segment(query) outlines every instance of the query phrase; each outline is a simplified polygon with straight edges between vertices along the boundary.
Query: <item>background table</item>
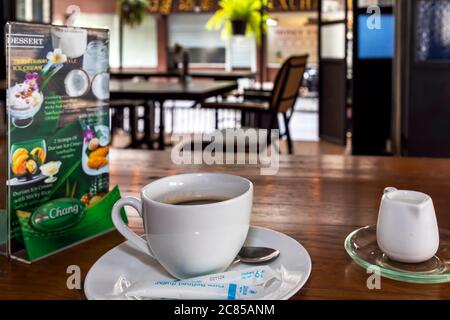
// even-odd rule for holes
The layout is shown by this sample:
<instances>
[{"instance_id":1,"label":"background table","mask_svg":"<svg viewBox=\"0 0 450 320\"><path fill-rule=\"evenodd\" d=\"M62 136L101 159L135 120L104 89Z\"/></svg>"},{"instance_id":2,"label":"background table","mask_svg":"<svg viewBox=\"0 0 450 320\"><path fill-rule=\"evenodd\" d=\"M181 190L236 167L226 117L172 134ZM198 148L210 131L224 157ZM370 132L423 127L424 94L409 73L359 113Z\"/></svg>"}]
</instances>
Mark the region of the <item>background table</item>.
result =
<instances>
[{"instance_id":1,"label":"background table","mask_svg":"<svg viewBox=\"0 0 450 320\"><path fill-rule=\"evenodd\" d=\"M255 184L255 194L252 224L269 228L285 233L300 242L310 253L312 260L312 272L307 284L292 298L297 299L450 299L449 284L420 285L398 282L383 278L381 282L382 290L367 290L366 283L368 274L350 259L344 249L344 240L349 233L359 227L375 223L381 195L384 187L389 186L419 190L430 194L433 198L441 228L450 228L450 199L448 195L450 188L450 160L430 159L324 156L315 157L295 156L281 156L279 174L275 176L261 176L258 168L254 166L178 166L171 163L170 152L111 150L111 185L119 184L123 195L137 196L142 186L158 178L184 172L213 171L241 175L250 179ZM68 265L80 265L84 278L93 263L105 253L124 240L117 232L112 232L30 265L0 258L0 299L49 299L60 298L83 299L83 290L67 290L66 285ZM134 215L130 217L130 224L137 232L142 232L142 222Z\"/></svg>"},{"instance_id":2,"label":"background table","mask_svg":"<svg viewBox=\"0 0 450 320\"><path fill-rule=\"evenodd\" d=\"M236 81L240 79L255 79L258 73L247 70L240 70L226 71L218 70L216 71L191 71L188 75L193 78L210 79L221 81ZM139 69L127 69L119 70L115 69L110 71L111 79L128 79L136 77L142 77L147 79L152 78L176 78L181 76L181 71L162 71Z\"/></svg>"},{"instance_id":3,"label":"background table","mask_svg":"<svg viewBox=\"0 0 450 320\"><path fill-rule=\"evenodd\" d=\"M160 108L159 117L160 125L159 129L158 144L160 150L163 150L165 146L164 139L165 132L164 107L165 100L191 100L197 103L201 102L208 98L223 95L238 88L237 82L225 81L195 82L195 81L183 83L179 82L171 83L147 82L149 81L138 82L119 80L111 80L110 85L110 99L139 99L151 100L158 103Z\"/></svg>"}]
</instances>

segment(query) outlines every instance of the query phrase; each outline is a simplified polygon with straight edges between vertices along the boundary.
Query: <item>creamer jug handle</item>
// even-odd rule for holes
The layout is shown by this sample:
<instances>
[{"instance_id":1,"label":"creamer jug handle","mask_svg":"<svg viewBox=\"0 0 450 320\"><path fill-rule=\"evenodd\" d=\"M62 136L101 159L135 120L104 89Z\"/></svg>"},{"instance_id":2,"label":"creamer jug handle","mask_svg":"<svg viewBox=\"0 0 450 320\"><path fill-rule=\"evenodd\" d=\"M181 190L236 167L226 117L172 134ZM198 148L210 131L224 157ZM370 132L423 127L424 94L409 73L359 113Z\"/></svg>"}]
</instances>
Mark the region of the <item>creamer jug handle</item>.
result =
<instances>
[{"instance_id":1,"label":"creamer jug handle","mask_svg":"<svg viewBox=\"0 0 450 320\"><path fill-rule=\"evenodd\" d=\"M383 193L385 194L395 191L399 190L398 189L394 187L386 187L385 189L384 187L384 191Z\"/></svg>"}]
</instances>

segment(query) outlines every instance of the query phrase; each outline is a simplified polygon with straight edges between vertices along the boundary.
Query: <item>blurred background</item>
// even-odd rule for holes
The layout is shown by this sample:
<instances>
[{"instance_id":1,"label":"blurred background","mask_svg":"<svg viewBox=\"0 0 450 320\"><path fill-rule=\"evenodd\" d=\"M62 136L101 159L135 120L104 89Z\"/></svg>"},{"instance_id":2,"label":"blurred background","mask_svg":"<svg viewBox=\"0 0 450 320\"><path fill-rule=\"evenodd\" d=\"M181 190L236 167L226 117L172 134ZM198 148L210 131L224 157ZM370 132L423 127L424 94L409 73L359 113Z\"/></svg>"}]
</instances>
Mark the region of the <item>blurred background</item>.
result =
<instances>
[{"instance_id":1,"label":"blurred background","mask_svg":"<svg viewBox=\"0 0 450 320\"><path fill-rule=\"evenodd\" d=\"M218 1L208 0L93 1L89 0L3 0L1 4L1 25L9 20L61 25L69 23L75 26L110 28L110 78L119 81L177 82L184 66L194 81L231 80L238 82L238 88L226 95L221 94L221 101L242 102L246 90L263 90L274 96L273 87L282 65L291 56L308 54L299 90L292 109L278 114L281 132L289 131L289 136L282 138L293 141L292 153L316 154L323 153L363 155L450 157L450 0L284 0L256 1L253 14L263 19L245 21L244 33L207 27L208 23L222 8ZM115 147L124 147L150 130L150 135L163 133L163 140L169 140L172 133L187 133L210 132L218 128L249 126L241 112L191 107L198 102L187 99L166 99L163 105L149 103L147 96L145 102L131 101L112 103ZM0 82L6 83L5 62L0 64ZM0 122L4 131L5 110L2 106ZM5 89L3 84L0 104L5 105ZM5 61L4 50L0 50L0 61ZM0 44L4 48L4 40L1 36ZM282 120L286 112L289 121Z\"/></svg>"}]
</instances>

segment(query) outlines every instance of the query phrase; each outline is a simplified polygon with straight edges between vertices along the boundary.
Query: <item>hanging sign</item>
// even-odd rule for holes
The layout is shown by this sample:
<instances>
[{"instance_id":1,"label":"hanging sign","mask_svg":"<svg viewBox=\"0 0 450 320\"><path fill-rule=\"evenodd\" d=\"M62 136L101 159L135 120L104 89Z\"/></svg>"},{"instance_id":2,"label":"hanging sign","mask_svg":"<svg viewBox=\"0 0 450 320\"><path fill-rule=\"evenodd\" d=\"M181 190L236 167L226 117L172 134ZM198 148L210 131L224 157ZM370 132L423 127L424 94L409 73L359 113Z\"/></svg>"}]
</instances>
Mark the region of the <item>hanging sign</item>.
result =
<instances>
[{"instance_id":1,"label":"hanging sign","mask_svg":"<svg viewBox=\"0 0 450 320\"><path fill-rule=\"evenodd\" d=\"M155 13L168 14L174 12L213 12L219 9L218 1L212 0L149 0L149 8L150 12ZM284 12L313 11L318 10L318 0L266 0L266 5L269 12Z\"/></svg>"}]
</instances>

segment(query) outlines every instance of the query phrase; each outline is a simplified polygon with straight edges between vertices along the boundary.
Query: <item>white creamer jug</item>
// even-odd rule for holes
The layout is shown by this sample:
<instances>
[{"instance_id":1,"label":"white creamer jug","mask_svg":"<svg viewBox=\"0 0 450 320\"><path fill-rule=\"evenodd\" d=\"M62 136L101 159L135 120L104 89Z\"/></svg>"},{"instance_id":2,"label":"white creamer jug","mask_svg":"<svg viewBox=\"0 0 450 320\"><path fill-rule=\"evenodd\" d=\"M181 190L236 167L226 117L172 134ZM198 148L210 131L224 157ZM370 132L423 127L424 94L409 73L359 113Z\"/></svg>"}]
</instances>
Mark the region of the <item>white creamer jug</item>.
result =
<instances>
[{"instance_id":1,"label":"white creamer jug","mask_svg":"<svg viewBox=\"0 0 450 320\"><path fill-rule=\"evenodd\" d=\"M385 189L380 205L377 227L377 241L380 248L390 259L401 262L408 263L419 263L431 259L436 253L439 246L439 231L432 199L429 195L417 191L401 190L390 187Z\"/></svg>"}]
</instances>

